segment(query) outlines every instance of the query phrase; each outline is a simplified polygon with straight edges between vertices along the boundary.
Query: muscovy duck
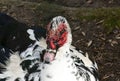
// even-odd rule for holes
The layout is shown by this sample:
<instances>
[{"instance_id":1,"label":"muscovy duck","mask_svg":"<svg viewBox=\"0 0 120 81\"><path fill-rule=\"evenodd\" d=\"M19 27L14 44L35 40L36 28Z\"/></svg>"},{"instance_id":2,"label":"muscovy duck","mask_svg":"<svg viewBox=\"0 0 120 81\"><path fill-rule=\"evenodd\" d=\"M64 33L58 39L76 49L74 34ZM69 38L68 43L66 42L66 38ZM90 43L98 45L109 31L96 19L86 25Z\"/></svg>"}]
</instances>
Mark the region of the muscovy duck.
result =
<instances>
[{"instance_id":1,"label":"muscovy duck","mask_svg":"<svg viewBox=\"0 0 120 81\"><path fill-rule=\"evenodd\" d=\"M70 46L71 44L72 38L70 30L69 25L66 20L66 19L60 16L59 17L55 17L48 26L47 43L47 45L46 44L44 39L41 39L44 41L38 42L38 41L33 44L28 46L26 50L21 52L20 55L20 57L16 54L11 55L10 58L14 57L18 59L20 59L17 63L18 67L16 67L17 69L15 74L13 70L12 72L12 69L8 69L9 65L10 66L14 67L15 66L10 64L13 64L15 61L15 59L4 67L6 69L5 71L1 71L0 77L0 81L63 81L67 80L74 81L98 81L97 72L97 68L96 63L93 63L88 57L81 54L81 51L74 50L77 48ZM29 29L27 32L29 34L29 38L32 40L35 40L35 36L33 32L34 30ZM60 23L64 23L66 25L64 30L64 24L62 28L60 24ZM45 51L46 45L48 49L49 50ZM52 34L51 32L52 28L54 30ZM57 35L61 35L60 36L56 39ZM56 31L57 30L57 34L55 33ZM56 37L54 37L54 33L55 35ZM6 77L6 73L8 73L7 75ZM69 35L70 37L70 38L68 37ZM58 30L56 29L58 28ZM59 34L60 33L62 34ZM20 71L17 71L18 70ZM15 76L16 75L18 76Z\"/></svg>"},{"instance_id":2,"label":"muscovy duck","mask_svg":"<svg viewBox=\"0 0 120 81\"><path fill-rule=\"evenodd\" d=\"M31 73L28 78L30 79L28 80L39 81L67 81L99 81L98 78L97 68L97 64L96 63L91 61L88 57L88 55L86 55L86 56L81 53L81 51L79 51L75 50L75 47L71 47L72 37L71 30L69 25L67 21L64 17L60 16L56 16L58 17L53 18L51 22L49 24L47 28L47 36L46 40L47 44L47 49L43 56L43 62L40 62L38 65L37 70L38 68L40 72Z\"/></svg>"}]
</instances>

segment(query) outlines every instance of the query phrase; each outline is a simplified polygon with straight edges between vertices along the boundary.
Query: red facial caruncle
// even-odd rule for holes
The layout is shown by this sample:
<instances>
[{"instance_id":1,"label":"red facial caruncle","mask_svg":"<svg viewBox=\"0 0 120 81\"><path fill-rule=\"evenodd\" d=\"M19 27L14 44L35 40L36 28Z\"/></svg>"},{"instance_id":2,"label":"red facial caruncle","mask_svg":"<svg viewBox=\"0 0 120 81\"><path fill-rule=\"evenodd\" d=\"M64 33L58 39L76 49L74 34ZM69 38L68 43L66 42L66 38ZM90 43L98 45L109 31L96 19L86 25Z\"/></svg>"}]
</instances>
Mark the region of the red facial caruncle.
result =
<instances>
[{"instance_id":1,"label":"red facial caruncle","mask_svg":"<svg viewBox=\"0 0 120 81\"><path fill-rule=\"evenodd\" d=\"M67 28L64 22L63 24L62 21L55 30L51 28L50 29L50 24L48 25L47 32L47 39L46 40L48 41L46 41L48 45L49 48L53 49L57 49L62 46L64 45L67 40L67 34L68 36Z\"/></svg>"}]
</instances>

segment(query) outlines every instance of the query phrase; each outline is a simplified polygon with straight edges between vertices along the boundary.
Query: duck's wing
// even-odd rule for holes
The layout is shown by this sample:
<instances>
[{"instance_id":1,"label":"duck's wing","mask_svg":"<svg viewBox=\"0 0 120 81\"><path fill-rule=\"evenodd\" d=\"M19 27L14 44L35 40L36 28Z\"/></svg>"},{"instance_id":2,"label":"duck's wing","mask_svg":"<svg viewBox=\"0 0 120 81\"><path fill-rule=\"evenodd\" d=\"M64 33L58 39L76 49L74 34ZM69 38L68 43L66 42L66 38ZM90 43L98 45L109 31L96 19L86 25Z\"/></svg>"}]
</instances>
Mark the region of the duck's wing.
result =
<instances>
[{"instance_id":1,"label":"duck's wing","mask_svg":"<svg viewBox=\"0 0 120 81\"><path fill-rule=\"evenodd\" d=\"M11 54L10 55L8 51L5 51L9 49L2 48L2 50L0 52L1 57L0 58L0 81L18 81L16 80L25 81L31 81L29 80L34 79L34 81L38 81L40 80L36 80L37 75L35 75L40 73L40 70L39 65L42 61L43 55L41 54L44 54L45 49L36 44L32 45L34 46L29 47L26 51L22 52L22 54L19 54L19 52ZM23 57L21 56L23 53ZM38 78L40 78L39 76Z\"/></svg>"},{"instance_id":2,"label":"duck's wing","mask_svg":"<svg viewBox=\"0 0 120 81\"><path fill-rule=\"evenodd\" d=\"M83 81L98 81L98 68L96 62L91 61L88 56L89 55L85 55L82 51L78 49L73 46L70 47L70 52L72 53L71 56L72 54L71 58L73 59L76 66L78 70L78 74L77 75L79 80L83 79Z\"/></svg>"},{"instance_id":3,"label":"duck's wing","mask_svg":"<svg viewBox=\"0 0 120 81\"><path fill-rule=\"evenodd\" d=\"M25 79L27 81L40 81L40 77L41 78L39 75L41 71L40 67L39 69L41 63L43 62L43 56L45 49L42 47L38 45L34 45L36 46L29 48L31 49L27 49L29 50L22 53L27 53L23 55L26 55L24 59L23 57L23 60L20 65L22 66L22 69L27 71L27 73ZM32 51L29 51L30 50Z\"/></svg>"}]
</instances>

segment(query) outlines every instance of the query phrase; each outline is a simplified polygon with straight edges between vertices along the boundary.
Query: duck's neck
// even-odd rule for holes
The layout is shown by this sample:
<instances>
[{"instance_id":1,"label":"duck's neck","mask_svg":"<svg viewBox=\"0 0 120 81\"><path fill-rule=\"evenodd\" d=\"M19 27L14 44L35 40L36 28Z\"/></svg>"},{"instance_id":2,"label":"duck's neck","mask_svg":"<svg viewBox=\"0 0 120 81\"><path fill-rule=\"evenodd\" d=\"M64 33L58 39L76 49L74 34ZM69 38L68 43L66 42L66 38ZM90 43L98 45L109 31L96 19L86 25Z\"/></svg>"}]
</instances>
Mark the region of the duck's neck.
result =
<instances>
[{"instance_id":1,"label":"duck's neck","mask_svg":"<svg viewBox=\"0 0 120 81\"><path fill-rule=\"evenodd\" d=\"M69 51L72 40L72 35L70 34L68 34L67 40L65 44L57 50L56 58L54 59L62 59L68 57L70 57L70 51Z\"/></svg>"}]
</instances>

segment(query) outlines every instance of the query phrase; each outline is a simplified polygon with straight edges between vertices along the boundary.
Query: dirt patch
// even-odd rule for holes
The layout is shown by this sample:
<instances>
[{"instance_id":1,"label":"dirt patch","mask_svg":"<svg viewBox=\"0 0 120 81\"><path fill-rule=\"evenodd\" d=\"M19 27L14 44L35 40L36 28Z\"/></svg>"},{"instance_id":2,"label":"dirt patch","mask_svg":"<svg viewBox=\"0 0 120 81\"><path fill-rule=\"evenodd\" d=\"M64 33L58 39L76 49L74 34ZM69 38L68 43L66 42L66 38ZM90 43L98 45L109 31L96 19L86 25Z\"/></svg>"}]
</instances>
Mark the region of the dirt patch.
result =
<instances>
[{"instance_id":1,"label":"dirt patch","mask_svg":"<svg viewBox=\"0 0 120 81\"><path fill-rule=\"evenodd\" d=\"M93 8L104 7L116 7L120 6L120 1L118 0L49 0L51 1L47 0L45 1L47 1L58 4L59 5L61 5L71 7L89 7Z\"/></svg>"}]
</instances>

